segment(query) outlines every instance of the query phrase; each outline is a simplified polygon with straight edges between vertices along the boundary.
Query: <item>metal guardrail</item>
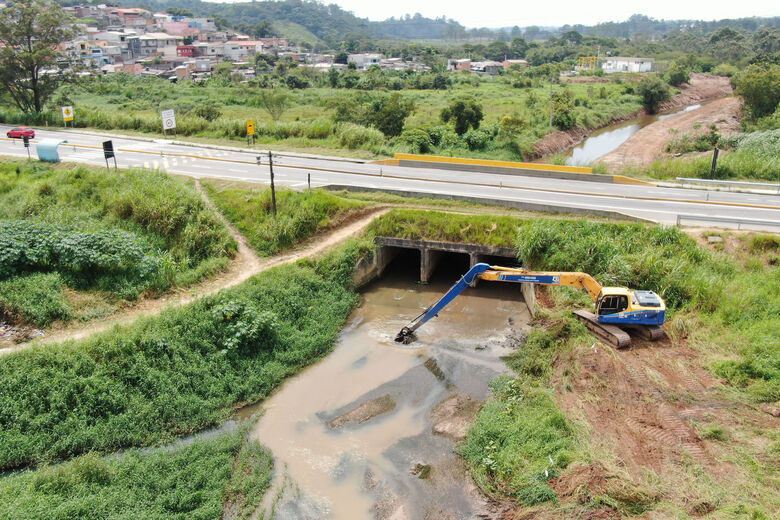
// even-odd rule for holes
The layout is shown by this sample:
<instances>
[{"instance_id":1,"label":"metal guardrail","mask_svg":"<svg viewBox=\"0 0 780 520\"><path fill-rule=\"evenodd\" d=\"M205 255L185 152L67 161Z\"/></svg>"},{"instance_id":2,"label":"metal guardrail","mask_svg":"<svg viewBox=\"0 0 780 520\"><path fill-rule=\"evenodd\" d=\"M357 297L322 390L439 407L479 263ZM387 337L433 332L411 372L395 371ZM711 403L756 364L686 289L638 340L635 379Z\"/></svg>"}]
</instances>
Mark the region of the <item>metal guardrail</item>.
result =
<instances>
[{"instance_id":1,"label":"metal guardrail","mask_svg":"<svg viewBox=\"0 0 780 520\"><path fill-rule=\"evenodd\" d=\"M676 178L677 182L697 183L715 185L724 185L730 188L732 186L742 186L775 190L780 194L780 184L763 183L742 181L731 181L712 179L690 178Z\"/></svg>"},{"instance_id":2,"label":"metal guardrail","mask_svg":"<svg viewBox=\"0 0 780 520\"><path fill-rule=\"evenodd\" d=\"M689 220L687 221L715 222L737 224L737 230L741 229L741 225L755 225L780 228L780 221L765 220L759 219L749 219L703 215L689 215L677 214L676 226L680 227L682 221Z\"/></svg>"}]
</instances>

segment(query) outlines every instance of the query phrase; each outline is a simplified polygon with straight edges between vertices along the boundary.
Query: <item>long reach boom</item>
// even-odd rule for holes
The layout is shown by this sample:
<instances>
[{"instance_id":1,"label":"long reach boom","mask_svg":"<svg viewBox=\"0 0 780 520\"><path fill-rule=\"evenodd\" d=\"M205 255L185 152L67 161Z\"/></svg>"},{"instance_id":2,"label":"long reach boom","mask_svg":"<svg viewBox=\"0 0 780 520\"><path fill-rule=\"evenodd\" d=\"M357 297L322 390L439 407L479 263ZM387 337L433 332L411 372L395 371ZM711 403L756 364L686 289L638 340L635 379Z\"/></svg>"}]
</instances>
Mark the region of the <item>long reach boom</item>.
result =
<instances>
[{"instance_id":1,"label":"long reach boom","mask_svg":"<svg viewBox=\"0 0 780 520\"><path fill-rule=\"evenodd\" d=\"M535 272L520 268L510 268L477 263L435 303L420 314L399 332L395 339L397 342L410 343L415 340L415 331L430 319L434 317L477 279L482 280L569 286L584 289L596 305L596 315L586 311L578 311L574 314L600 338L618 347L628 346L630 339L618 326L628 327L640 333L645 339L654 340L662 337L663 333L660 327L665 321L665 304L653 291L634 291L619 287L602 287L590 274L579 272Z\"/></svg>"}]
</instances>

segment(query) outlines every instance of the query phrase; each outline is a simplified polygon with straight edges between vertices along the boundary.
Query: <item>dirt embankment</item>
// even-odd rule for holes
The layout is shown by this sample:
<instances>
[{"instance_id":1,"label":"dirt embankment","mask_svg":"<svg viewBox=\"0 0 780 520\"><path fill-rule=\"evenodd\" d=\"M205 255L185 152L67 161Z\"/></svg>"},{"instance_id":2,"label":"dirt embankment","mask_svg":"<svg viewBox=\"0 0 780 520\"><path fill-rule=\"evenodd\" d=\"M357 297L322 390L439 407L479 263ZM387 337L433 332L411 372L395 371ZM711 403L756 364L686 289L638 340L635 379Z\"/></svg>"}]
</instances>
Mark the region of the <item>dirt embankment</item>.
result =
<instances>
[{"instance_id":1,"label":"dirt embankment","mask_svg":"<svg viewBox=\"0 0 780 520\"><path fill-rule=\"evenodd\" d=\"M680 93L660 106L659 111L664 111L686 106L726 96L732 93L732 89L729 78L704 74L691 74L690 83L683 85ZM534 145L536 158L563 152L577 145L587 137L589 132L582 128L576 127L567 131L555 131L545 136ZM614 118L604 127L641 116L646 113L643 109L625 116Z\"/></svg>"},{"instance_id":2,"label":"dirt embankment","mask_svg":"<svg viewBox=\"0 0 780 520\"><path fill-rule=\"evenodd\" d=\"M716 125L718 133L725 135L738 132L740 128L741 99L736 97L725 97L714 101L692 111L654 122L640 130L617 148L598 160L600 164L605 164L610 171L618 171L630 165L645 166L664 156L666 147L675 137L684 134L701 134L709 132L710 125Z\"/></svg>"}]
</instances>

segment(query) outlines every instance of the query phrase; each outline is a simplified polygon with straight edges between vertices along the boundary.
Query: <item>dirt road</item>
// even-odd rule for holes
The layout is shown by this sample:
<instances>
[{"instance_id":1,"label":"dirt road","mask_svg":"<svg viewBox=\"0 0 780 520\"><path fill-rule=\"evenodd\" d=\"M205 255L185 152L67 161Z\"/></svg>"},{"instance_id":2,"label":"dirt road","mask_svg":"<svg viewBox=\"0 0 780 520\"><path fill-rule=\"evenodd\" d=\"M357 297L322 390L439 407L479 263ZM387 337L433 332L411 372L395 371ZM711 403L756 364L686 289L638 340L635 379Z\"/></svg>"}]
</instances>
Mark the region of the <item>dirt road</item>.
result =
<instances>
[{"instance_id":1,"label":"dirt road","mask_svg":"<svg viewBox=\"0 0 780 520\"><path fill-rule=\"evenodd\" d=\"M715 124L720 134L730 134L739 131L740 123L741 99L734 97L725 97L706 104L700 108L678 115L657 121L641 129L615 150L607 154L596 162L605 164L610 171L618 171L630 165L645 166L650 164L655 160L664 156L667 144L676 136L684 133L695 134L701 134L709 132L710 125Z\"/></svg>"}]
</instances>

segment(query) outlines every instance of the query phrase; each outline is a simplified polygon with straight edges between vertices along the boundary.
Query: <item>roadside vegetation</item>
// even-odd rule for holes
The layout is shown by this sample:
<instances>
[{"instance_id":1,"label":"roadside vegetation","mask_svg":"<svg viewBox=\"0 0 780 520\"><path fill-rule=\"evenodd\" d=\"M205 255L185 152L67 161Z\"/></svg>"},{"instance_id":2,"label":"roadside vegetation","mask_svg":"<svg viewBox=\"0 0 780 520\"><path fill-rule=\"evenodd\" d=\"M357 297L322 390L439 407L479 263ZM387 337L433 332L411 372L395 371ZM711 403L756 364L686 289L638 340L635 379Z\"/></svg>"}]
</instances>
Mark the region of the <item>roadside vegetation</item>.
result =
<instances>
[{"instance_id":1,"label":"roadside vegetation","mask_svg":"<svg viewBox=\"0 0 780 520\"><path fill-rule=\"evenodd\" d=\"M201 182L209 197L230 222L246 237L249 245L261 256L269 256L290 248L313 235L330 227L366 206L363 202L344 199L323 190L310 190L300 191L284 188L276 188L277 215L273 215L273 209L270 188L260 185L249 187L244 183L237 185L229 182L217 180L211 180Z\"/></svg>"},{"instance_id":2,"label":"roadside vegetation","mask_svg":"<svg viewBox=\"0 0 780 520\"><path fill-rule=\"evenodd\" d=\"M729 136L717 136L712 131L696 136L685 134L678 136L670 143L668 151L680 153L710 151L710 152L687 157L667 158L658 160L649 166L638 170L632 167L625 169L621 173L639 175L657 179L673 179L678 177L726 179L748 179L776 182L780 181L780 129L741 133ZM717 168L712 176L712 150L716 144L722 148L718 158Z\"/></svg>"},{"instance_id":3,"label":"roadside vegetation","mask_svg":"<svg viewBox=\"0 0 780 520\"><path fill-rule=\"evenodd\" d=\"M236 287L195 302L77 342L67 342L57 346L34 347L3 357L0 363L0 385L3 389L0 417L0 468L8 469L68 458L87 452L110 452L124 447L154 445L224 420L236 406L265 397L286 378L330 351L344 321L357 302L357 295L350 290L351 277L361 245L354 243L323 259L269 270Z\"/></svg>"},{"instance_id":4,"label":"roadside vegetation","mask_svg":"<svg viewBox=\"0 0 780 520\"><path fill-rule=\"evenodd\" d=\"M124 301L133 300L144 294L156 294L175 286L187 286L225 268L236 249L235 242L224 225L191 187L162 173L137 170L110 172L96 168L67 165L53 166L37 163L2 161L0 165L0 288L0 315L4 320L46 326L57 320L88 319L109 313Z\"/></svg>"},{"instance_id":5,"label":"roadside vegetation","mask_svg":"<svg viewBox=\"0 0 780 520\"><path fill-rule=\"evenodd\" d=\"M371 223L367 231L375 236L385 236L416 240L448 241L496 246L512 247L519 221L516 217L508 216L480 215L468 215L419 210L396 209Z\"/></svg>"},{"instance_id":6,"label":"roadside vegetation","mask_svg":"<svg viewBox=\"0 0 780 520\"><path fill-rule=\"evenodd\" d=\"M717 395L736 406L756 407L760 404L780 401L780 350L776 341L780 330L780 242L776 236L756 234L729 237L742 245L740 255L708 250L677 228L631 224L542 219L522 220L516 240L518 255L532 269L588 272L603 284L654 290L663 296L670 308L666 327L674 342L693 346L711 372L724 380L725 388ZM590 439L580 417L565 417L560 410L560 401L579 371L571 352L592 349L593 337L571 315L571 309L591 305L586 293L566 288L545 288L546 302L534 319L534 327L521 348L507 358L507 363L517 374L517 378L502 378L494 382L494 397L483 408L460 448L478 485L491 496L508 497L525 506L557 501L557 495L547 482L566 472L570 463L588 464L611 456L593 452L595 439ZM582 509L608 508L622 514L635 515L657 507L674 512L684 505L664 501L664 488L682 486L674 492L718 495L717 509L754 514L753 518L770 518L778 497L771 497L771 483L762 476L776 472L769 459L777 448L777 438L774 445L748 449L745 441L724 452L729 461L737 464L742 472L738 486L727 492L723 482L716 484L704 469L695 470L680 483L659 475L637 482L615 477L620 486L609 486L598 496L589 497L585 487L577 491ZM770 494L756 507L745 505L740 488L761 489ZM760 429L747 431L742 424L734 424L729 431L743 439L767 433ZM722 428L701 429L705 438L723 437ZM553 372L560 367L557 384L562 388L553 390Z\"/></svg>"},{"instance_id":7,"label":"roadside vegetation","mask_svg":"<svg viewBox=\"0 0 780 520\"><path fill-rule=\"evenodd\" d=\"M90 453L61 464L41 467L37 470L6 476L0 480L0 519L9 520L36 518L64 519L69 518L88 518L96 520L121 518L126 519L159 518L188 520L222 518L224 509L231 510L240 519L248 518L259 503L271 480L273 464L271 454L256 441L243 441L244 428L234 432L168 449L148 450L129 450L116 456L101 456Z\"/></svg>"}]
</instances>

